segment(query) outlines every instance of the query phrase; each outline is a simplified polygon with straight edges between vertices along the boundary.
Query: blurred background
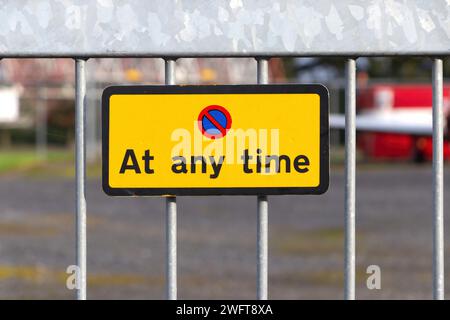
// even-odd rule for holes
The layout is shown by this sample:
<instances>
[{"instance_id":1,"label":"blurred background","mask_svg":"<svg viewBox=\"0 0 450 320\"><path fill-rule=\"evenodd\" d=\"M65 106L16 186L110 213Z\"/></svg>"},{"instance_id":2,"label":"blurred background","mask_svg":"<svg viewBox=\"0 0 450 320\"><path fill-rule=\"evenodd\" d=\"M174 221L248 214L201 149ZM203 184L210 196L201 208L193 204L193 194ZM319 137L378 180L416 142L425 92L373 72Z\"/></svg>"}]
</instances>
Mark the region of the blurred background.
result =
<instances>
[{"instance_id":1,"label":"blurred background","mask_svg":"<svg viewBox=\"0 0 450 320\"><path fill-rule=\"evenodd\" d=\"M75 264L74 131L74 62L70 59L3 59L0 65L0 299L72 299L76 294L65 287L67 265ZM371 131L358 133L357 178L357 297L371 299L431 298L432 272L432 178L431 167L432 143L430 135L404 134ZM147 299L164 298L165 265L164 200L159 198L110 198L101 191L101 93L110 84L164 84L164 63L162 59L122 59L90 59L87 63L87 133L88 279L88 299ZM342 130L331 130L331 182L329 191L321 196L272 196L269 205L269 297L273 299L343 299L344 189L344 136ZM256 290L256 197L180 197L179 202L179 254L179 297L189 299L254 299ZM360 114L379 114L406 119L431 116L432 95L431 80L431 59L403 58L361 58L357 60L357 109ZM344 112L344 60L328 58L272 58L269 63L270 83L322 83L330 90L330 113L337 114ZM256 63L254 59L239 58L177 59L176 84L251 84L256 82ZM372 264L380 265L382 275L382 290L368 290L366 268ZM448 167L450 148L449 140L445 139L445 196L450 189ZM449 117L450 85L444 84L444 114ZM444 77L450 77L450 64L444 60ZM448 195L445 200L445 209L450 205ZM445 257L450 257L450 250L447 245Z\"/></svg>"}]
</instances>

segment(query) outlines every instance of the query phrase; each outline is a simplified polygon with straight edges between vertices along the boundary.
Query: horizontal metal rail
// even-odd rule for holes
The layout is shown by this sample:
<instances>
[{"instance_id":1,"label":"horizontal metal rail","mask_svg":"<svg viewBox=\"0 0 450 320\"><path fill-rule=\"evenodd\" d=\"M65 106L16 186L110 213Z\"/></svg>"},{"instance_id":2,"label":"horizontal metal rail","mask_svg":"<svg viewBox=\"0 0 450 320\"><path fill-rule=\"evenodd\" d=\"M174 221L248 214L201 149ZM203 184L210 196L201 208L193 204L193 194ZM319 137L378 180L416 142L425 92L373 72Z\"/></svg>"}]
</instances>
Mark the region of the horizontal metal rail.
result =
<instances>
[{"instance_id":1,"label":"horizontal metal rail","mask_svg":"<svg viewBox=\"0 0 450 320\"><path fill-rule=\"evenodd\" d=\"M194 7L190 0L127 0L126 4L115 1L104 3L97 1L0 0L0 16L9 18L0 20L0 57L162 57L167 58L208 56L212 57L223 56L269 57L286 56L413 56L450 55L448 25L444 19L450 15L450 7L447 0L386 1L322 0L306 1L284 0L259 1L197 0Z\"/></svg>"}]
</instances>

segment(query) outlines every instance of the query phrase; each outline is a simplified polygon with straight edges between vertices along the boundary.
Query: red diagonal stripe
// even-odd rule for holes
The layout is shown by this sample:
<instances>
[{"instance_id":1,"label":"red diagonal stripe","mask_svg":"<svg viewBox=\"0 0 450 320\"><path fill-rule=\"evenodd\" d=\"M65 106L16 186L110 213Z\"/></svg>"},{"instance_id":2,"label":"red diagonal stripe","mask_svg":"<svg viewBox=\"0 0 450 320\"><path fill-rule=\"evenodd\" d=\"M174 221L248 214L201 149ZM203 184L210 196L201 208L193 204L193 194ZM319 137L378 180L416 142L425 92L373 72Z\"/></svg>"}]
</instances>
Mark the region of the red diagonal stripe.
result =
<instances>
[{"instance_id":1,"label":"red diagonal stripe","mask_svg":"<svg viewBox=\"0 0 450 320\"><path fill-rule=\"evenodd\" d=\"M204 116L206 116L209 121L221 132L221 133L223 137L226 133L226 129L219 124L214 118L214 117L209 114L209 112L206 112Z\"/></svg>"}]
</instances>

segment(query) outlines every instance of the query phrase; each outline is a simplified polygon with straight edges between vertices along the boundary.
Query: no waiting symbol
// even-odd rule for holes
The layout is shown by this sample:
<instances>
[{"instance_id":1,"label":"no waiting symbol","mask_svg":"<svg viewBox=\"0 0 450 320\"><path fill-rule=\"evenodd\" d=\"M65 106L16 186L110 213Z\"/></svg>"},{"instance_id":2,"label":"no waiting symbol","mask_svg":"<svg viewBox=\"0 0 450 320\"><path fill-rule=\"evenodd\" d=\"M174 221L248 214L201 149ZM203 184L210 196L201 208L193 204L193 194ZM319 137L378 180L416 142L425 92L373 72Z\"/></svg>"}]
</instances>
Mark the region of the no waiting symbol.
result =
<instances>
[{"instance_id":1,"label":"no waiting symbol","mask_svg":"<svg viewBox=\"0 0 450 320\"><path fill-rule=\"evenodd\" d=\"M216 139L224 137L227 133L231 126L231 122L232 122L230 114L224 107L217 105L211 105L204 108L200 113L198 118L198 122L199 128L203 135L211 139Z\"/></svg>"}]
</instances>

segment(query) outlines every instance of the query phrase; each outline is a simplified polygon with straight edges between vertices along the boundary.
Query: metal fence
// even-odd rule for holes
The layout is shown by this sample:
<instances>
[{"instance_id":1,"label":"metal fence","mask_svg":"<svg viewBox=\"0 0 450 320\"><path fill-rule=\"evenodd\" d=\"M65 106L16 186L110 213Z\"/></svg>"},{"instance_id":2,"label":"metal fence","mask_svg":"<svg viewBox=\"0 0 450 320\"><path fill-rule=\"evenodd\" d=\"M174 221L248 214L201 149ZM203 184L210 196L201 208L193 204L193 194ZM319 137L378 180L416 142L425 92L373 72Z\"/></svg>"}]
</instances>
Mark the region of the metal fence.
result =
<instances>
[{"instance_id":1,"label":"metal fence","mask_svg":"<svg viewBox=\"0 0 450 320\"><path fill-rule=\"evenodd\" d=\"M448 26L450 19L450 4L446 1L387 1L377 0L365 3L349 0L336 2L328 0L308 0L300 2L292 0L262 1L218 0L211 3L207 0L157 1L122 1L115 3L104 1L93 2L89 0L57 2L19 0L15 1L0 0L0 58L21 57L49 58L68 57L75 59L76 95L76 116L75 120L76 142L76 194L77 264L80 269L81 286L78 290L78 299L86 299L86 249L85 148L86 60L92 57L160 57L165 59L165 72L166 86L175 84L174 72L177 58L188 57L255 57L258 63L257 82L262 85L268 83L268 60L274 56L331 56L345 59L346 94L345 105L346 120L345 137L345 299L355 299L355 212L356 132L355 128L356 92L356 58L363 56L428 56L433 59L433 163L433 298L444 299L443 165L443 56L449 56L450 32ZM257 199L257 299L268 299L268 198L261 194ZM166 199L167 287L167 299L177 299L177 209L175 196Z\"/></svg>"}]
</instances>

